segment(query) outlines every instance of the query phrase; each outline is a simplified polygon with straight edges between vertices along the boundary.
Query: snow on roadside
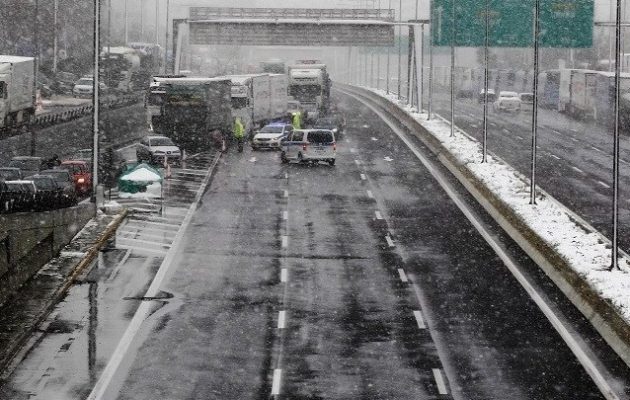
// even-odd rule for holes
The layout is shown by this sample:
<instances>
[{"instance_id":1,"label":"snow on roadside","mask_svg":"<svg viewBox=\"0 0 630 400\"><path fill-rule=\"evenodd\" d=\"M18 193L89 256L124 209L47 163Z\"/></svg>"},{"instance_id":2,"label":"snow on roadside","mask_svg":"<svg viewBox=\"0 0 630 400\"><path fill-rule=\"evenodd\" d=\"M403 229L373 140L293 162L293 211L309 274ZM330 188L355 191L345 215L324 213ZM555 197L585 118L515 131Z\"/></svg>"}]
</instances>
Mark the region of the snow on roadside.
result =
<instances>
[{"instance_id":1,"label":"snow on roadside","mask_svg":"<svg viewBox=\"0 0 630 400\"><path fill-rule=\"evenodd\" d=\"M375 93L404 109L408 113L440 141L459 162L466 165L469 170L506 204L533 230L562 256L574 270L588 282L594 290L617 307L624 319L630 323L630 261L624 257L619 263L622 271L607 271L611 263L611 255L610 242L600 233L588 230L576 223L570 210L553 198L543 192L538 196L536 205L529 205L529 180L501 159L489 155L486 163L481 163L481 144L470 136L456 129L455 137L450 136L451 124L439 118L426 121L427 115L418 113L407 105L399 103L395 95L387 94L383 91L370 89Z\"/></svg>"}]
</instances>

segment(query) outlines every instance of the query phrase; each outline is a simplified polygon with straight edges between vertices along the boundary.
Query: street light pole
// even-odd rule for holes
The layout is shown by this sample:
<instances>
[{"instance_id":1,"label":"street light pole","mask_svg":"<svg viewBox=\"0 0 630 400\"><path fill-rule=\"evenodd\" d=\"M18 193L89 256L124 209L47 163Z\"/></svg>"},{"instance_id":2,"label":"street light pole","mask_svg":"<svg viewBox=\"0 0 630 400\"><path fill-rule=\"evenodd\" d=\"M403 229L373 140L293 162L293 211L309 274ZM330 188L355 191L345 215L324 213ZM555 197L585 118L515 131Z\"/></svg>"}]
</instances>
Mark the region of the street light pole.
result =
<instances>
[{"instance_id":1,"label":"street light pole","mask_svg":"<svg viewBox=\"0 0 630 400\"><path fill-rule=\"evenodd\" d=\"M57 72L58 60L58 0L54 0L53 7L53 63L52 70L55 74Z\"/></svg>"},{"instance_id":2,"label":"street light pole","mask_svg":"<svg viewBox=\"0 0 630 400\"><path fill-rule=\"evenodd\" d=\"M618 259L618 247L619 237L618 233L619 195L619 162L620 152L619 145L620 89L620 63L621 41L621 0L616 0L615 53L615 85L614 126L613 159L613 215L612 228L613 232L612 245L612 259L610 270L619 270Z\"/></svg>"},{"instance_id":3,"label":"street light pole","mask_svg":"<svg viewBox=\"0 0 630 400\"><path fill-rule=\"evenodd\" d=\"M99 66L100 44L100 0L94 0L93 49L93 65L94 71L93 78L93 97L92 101L93 109L93 118L92 122L93 138L92 187L92 192L91 201L96 202L96 190L99 183L98 177L99 145L99 97L100 81Z\"/></svg>"},{"instance_id":4,"label":"street light pole","mask_svg":"<svg viewBox=\"0 0 630 400\"><path fill-rule=\"evenodd\" d=\"M456 26L455 0L452 0L452 14L451 18L452 20L451 25L451 60L450 83L450 103L451 115L450 122L451 122L450 137L454 136L454 126L455 122L454 117L454 87L455 65L455 24Z\"/></svg>"},{"instance_id":5,"label":"street light pole","mask_svg":"<svg viewBox=\"0 0 630 400\"><path fill-rule=\"evenodd\" d=\"M129 43L128 32L128 17L127 13L128 7L127 9L128 3L127 5L127 0L125 0L124 3L124 32L125 44Z\"/></svg>"},{"instance_id":6,"label":"street light pole","mask_svg":"<svg viewBox=\"0 0 630 400\"><path fill-rule=\"evenodd\" d=\"M165 40L165 44L164 65L164 73L167 74L168 70L168 60L169 38L169 20L170 14L169 16L170 6L170 0L166 0L166 19Z\"/></svg>"},{"instance_id":7,"label":"street light pole","mask_svg":"<svg viewBox=\"0 0 630 400\"><path fill-rule=\"evenodd\" d=\"M389 45L387 48L387 55L386 76L386 93L389 94L390 92L390 64L391 48ZM391 0L389 0L388 5L388 11L391 11ZM394 34L395 32L395 27L394 29Z\"/></svg>"},{"instance_id":8,"label":"street light pole","mask_svg":"<svg viewBox=\"0 0 630 400\"><path fill-rule=\"evenodd\" d=\"M490 19L489 14L489 4L490 0L485 0L485 27L484 50L484 97L483 120L483 132L482 155L482 162L487 162L487 145L488 123L488 103L489 69L489 23Z\"/></svg>"},{"instance_id":9,"label":"street light pole","mask_svg":"<svg viewBox=\"0 0 630 400\"><path fill-rule=\"evenodd\" d=\"M534 66L533 89L533 102L532 125L531 161L530 195L530 204L536 204L536 159L537 131L538 109L538 93L539 55L540 18L540 0L535 0L534 21Z\"/></svg>"},{"instance_id":10,"label":"street light pole","mask_svg":"<svg viewBox=\"0 0 630 400\"><path fill-rule=\"evenodd\" d=\"M399 25L398 46L398 79L397 92L398 90L397 96L398 100L401 100L401 81L402 75L401 77L402 71L402 42L401 38L402 34L402 27L403 26ZM399 23L402 23L402 0L399 0Z\"/></svg>"}]
</instances>

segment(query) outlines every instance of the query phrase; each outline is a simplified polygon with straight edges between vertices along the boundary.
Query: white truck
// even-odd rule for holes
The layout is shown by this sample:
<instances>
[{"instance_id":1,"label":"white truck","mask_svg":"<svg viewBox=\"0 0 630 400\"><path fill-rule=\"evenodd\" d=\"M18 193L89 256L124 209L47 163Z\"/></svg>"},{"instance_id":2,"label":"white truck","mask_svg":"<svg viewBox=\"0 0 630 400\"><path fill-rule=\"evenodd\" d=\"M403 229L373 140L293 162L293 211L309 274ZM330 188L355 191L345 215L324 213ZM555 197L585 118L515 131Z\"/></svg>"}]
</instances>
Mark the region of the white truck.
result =
<instances>
[{"instance_id":1,"label":"white truck","mask_svg":"<svg viewBox=\"0 0 630 400\"><path fill-rule=\"evenodd\" d=\"M594 117L597 83L597 77L600 71L577 69L562 69L560 72L560 85L558 111L565 112L580 118L587 118Z\"/></svg>"},{"instance_id":2,"label":"white truck","mask_svg":"<svg viewBox=\"0 0 630 400\"><path fill-rule=\"evenodd\" d=\"M288 90L289 96L300 102L304 108L308 113L308 118L314 120L318 118L321 114L328 111L330 99L330 79L327 70L326 65L314 60L306 60L298 62L299 64L288 66L288 72L289 86Z\"/></svg>"},{"instance_id":3,"label":"white truck","mask_svg":"<svg viewBox=\"0 0 630 400\"><path fill-rule=\"evenodd\" d=\"M0 129L5 129L14 128L29 124L35 113L35 99L34 58L30 57L23 57L4 55L0 55Z\"/></svg>"},{"instance_id":4,"label":"white truck","mask_svg":"<svg viewBox=\"0 0 630 400\"><path fill-rule=\"evenodd\" d=\"M104 47L100 55L100 73L107 87L112 90L125 93L130 92L134 89L134 77L140 70L141 62L140 55L137 50L129 47L124 47Z\"/></svg>"},{"instance_id":5,"label":"white truck","mask_svg":"<svg viewBox=\"0 0 630 400\"><path fill-rule=\"evenodd\" d=\"M285 116L287 108L287 83L286 76L281 74L247 74L245 75L236 75L226 76L232 81L232 109L233 117L240 117L247 134L253 131L257 126L262 125L272 120Z\"/></svg>"}]
</instances>

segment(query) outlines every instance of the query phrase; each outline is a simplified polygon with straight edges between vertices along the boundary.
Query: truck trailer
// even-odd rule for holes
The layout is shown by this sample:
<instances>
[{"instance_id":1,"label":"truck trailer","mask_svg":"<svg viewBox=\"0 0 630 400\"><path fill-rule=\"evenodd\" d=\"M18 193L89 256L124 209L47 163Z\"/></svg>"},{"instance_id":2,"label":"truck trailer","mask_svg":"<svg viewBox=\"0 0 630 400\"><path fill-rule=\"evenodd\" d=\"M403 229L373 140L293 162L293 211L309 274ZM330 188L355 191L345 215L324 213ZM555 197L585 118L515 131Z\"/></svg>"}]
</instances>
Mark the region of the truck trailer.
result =
<instances>
[{"instance_id":1,"label":"truck trailer","mask_svg":"<svg viewBox=\"0 0 630 400\"><path fill-rule=\"evenodd\" d=\"M320 115L328 112L330 104L330 90L331 84L326 65L313 60L306 60L294 65L288 66L288 95L300 102L308 114L309 119L316 119Z\"/></svg>"},{"instance_id":2,"label":"truck trailer","mask_svg":"<svg viewBox=\"0 0 630 400\"><path fill-rule=\"evenodd\" d=\"M0 129L4 130L7 129L17 128L30 123L35 114L35 97L34 58L30 57L22 57L6 55L0 55Z\"/></svg>"},{"instance_id":3,"label":"truck trailer","mask_svg":"<svg viewBox=\"0 0 630 400\"><path fill-rule=\"evenodd\" d=\"M154 131L169 137L179 146L187 151L198 152L209 149L213 142L213 133L217 131L224 135L230 134L232 126L231 91L231 80L223 78L173 78L163 85L165 93L161 110L161 118L155 120L158 124L154 124Z\"/></svg>"},{"instance_id":4,"label":"truck trailer","mask_svg":"<svg viewBox=\"0 0 630 400\"><path fill-rule=\"evenodd\" d=\"M140 71L141 63L139 52L131 47L120 47L104 47L100 55L100 73L107 87L111 90L119 92L126 93L133 91L134 87L134 81L136 74Z\"/></svg>"}]
</instances>

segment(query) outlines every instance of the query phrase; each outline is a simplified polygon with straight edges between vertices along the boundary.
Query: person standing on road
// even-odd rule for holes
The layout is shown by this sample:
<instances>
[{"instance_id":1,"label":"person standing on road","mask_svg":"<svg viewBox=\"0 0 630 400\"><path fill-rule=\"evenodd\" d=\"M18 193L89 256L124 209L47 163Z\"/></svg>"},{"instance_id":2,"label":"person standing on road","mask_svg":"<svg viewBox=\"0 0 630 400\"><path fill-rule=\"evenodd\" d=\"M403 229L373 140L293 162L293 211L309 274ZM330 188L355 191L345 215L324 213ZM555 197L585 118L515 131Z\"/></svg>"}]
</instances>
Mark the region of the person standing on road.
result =
<instances>
[{"instance_id":1,"label":"person standing on road","mask_svg":"<svg viewBox=\"0 0 630 400\"><path fill-rule=\"evenodd\" d=\"M244 127L241 121L240 117L236 117L235 120L233 128L233 136L238 145L242 145L242 144L244 137Z\"/></svg>"},{"instance_id":2,"label":"person standing on road","mask_svg":"<svg viewBox=\"0 0 630 400\"><path fill-rule=\"evenodd\" d=\"M298 112L293 113L292 120L291 122L294 129L301 129L301 114L298 110Z\"/></svg>"}]
</instances>

